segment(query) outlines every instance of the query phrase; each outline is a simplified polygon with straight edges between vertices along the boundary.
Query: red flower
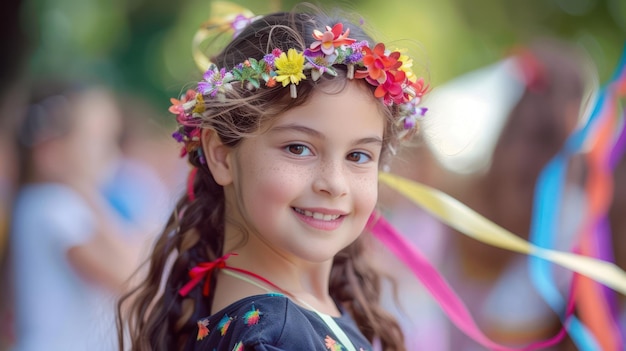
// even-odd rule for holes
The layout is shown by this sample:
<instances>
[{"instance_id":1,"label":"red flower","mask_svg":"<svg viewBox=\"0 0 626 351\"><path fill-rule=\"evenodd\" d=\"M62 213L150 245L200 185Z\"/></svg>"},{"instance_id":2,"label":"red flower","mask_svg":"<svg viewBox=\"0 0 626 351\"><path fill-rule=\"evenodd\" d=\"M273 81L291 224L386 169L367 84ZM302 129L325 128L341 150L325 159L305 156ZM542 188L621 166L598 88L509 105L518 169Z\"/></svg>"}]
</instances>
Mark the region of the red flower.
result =
<instances>
[{"instance_id":1,"label":"red flower","mask_svg":"<svg viewBox=\"0 0 626 351\"><path fill-rule=\"evenodd\" d=\"M375 97L379 98L383 98L384 104L388 106L393 103L400 104L407 101L404 94L403 86L407 80L406 75L404 71L398 71L394 73L387 71L386 79L383 83L378 85L374 93Z\"/></svg>"},{"instance_id":2,"label":"red flower","mask_svg":"<svg viewBox=\"0 0 626 351\"><path fill-rule=\"evenodd\" d=\"M425 95L429 88L429 85L425 85L424 80L423 78L419 78L418 80L414 82L410 82L410 86L415 92L415 97L420 97L420 98L424 95Z\"/></svg>"}]
</instances>

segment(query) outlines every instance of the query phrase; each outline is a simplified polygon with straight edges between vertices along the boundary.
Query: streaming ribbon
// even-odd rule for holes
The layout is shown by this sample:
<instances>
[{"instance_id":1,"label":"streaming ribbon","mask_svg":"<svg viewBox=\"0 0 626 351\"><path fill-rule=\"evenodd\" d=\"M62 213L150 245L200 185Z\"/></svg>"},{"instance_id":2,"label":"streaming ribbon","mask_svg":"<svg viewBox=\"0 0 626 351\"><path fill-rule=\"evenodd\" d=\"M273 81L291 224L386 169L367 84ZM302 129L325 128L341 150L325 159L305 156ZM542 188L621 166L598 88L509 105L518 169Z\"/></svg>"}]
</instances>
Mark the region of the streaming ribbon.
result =
<instances>
[{"instance_id":1,"label":"streaming ribbon","mask_svg":"<svg viewBox=\"0 0 626 351\"><path fill-rule=\"evenodd\" d=\"M380 182L401 193L413 202L438 218L444 223L475 239L493 246L524 254L535 256L559 265L569 270L582 274L603 284L626 296L626 273L613 263L571 253L547 249L535 246L516 235L492 222L452 197L438 190L390 173L379 173Z\"/></svg>"},{"instance_id":2,"label":"streaming ribbon","mask_svg":"<svg viewBox=\"0 0 626 351\"><path fill-rule=\"evenodd\" d=\"M611 243L611 234L607 214L611 204L614 181L612 175L616 165L623 155L626 141L626 130L623 125L626 111L622 110L621 119L618 111L619 99L626 96L626 48L613 80L605 89L606 98L602 113L601 124L598 126L594 146L587 155L588 163L590 165L589 180L587 184L587 192L590 197L590 207L587 224L580 235L581 240L576 250L586 255L609 261L614 261ZM581 319L587 323L591 332L595 335L602 350L624 350L624 337L621 333L617 320L619 313L615 293L595 282L585 277L581 277L580 286L577 298Z\"/></svg>"},{"instance_id":3,"label":"streaming ribbon","mask_svg":"<svg viewBox=\"0 0 626 351\"><path fill-rule=\"evenodd\" d=\"M549 248L554 246L553 234L558 230L558 213L568 161L571 156L582 152L583 148L589 147L586 158L589 171L586 189L588 208L579 238L580 242L575 251L587 256L596 257L605 261L612 261L612 256L606 253L610 235L605 216L610 204L613 187L612 171L617 157L623 153L623 143L614 143L624 139L624 129L618 130L617 110L619 86L623 86L626 79L624 72L626 57L626 51L614 79L600 91L594 108L584 127L578 130L568 139L563 150L549 162L539 176L535 192L534 212L531 226L530 241L543 248ZM580 300L578 307L582 318L588 321L589 327L584 326L577 318L572 318L568 326L569 333L580 350L623 350L623 341L608 302L609 300L598 284L587 277L578 277L577 288L572 291L573 298ZM531 278L538 291L556 313L562 314L564 302L551 276L550 263L535 257L530 257L529 262ZM615 139L615 130L621 133ZM605 253L599 252L604 247Z\"/></svg>"},{"instance_id":4,"label":"streaming ribbon","mask_svg":"<svg viewBox=\"0 0 626 351\"><path fill-rule=\"evenodd\" d=\"M379 217L372 216L368 225L375 237L379 240L402 262L409 268L422 283L428 291L432 295L449 318L461 331L482 345L492 350L502 351L523 350L539 350L557 344L566 334L563 328L553 337L547 340L537 342L521 348L513 348L498 344L488 338L478 327L466 306L436 269L428 261L416 246L395 230L395 228L381 216ZM573 313L573 304L568 313Z\"/></svg>"},{"instance_id":5,"label":"streaming ribbon","mask_svg":"<svg viewBox=\"0 0 626 351\"><path fill-rule=\"evenodd\" d=\"M456 230L475 239L497 247L541 258L600 282L620 293L626 295L626 273L613 263L571 253L547 249L536 246L490 221L455 199L440 191L390 173L379 173L379 179L382 183L399 192L416 204ZM543 348L556 342L563 337L561 332L549 340L538 342L523 348L512 348L497 344L487 338L478 328L460 299L454 293L436 270L424 258L413 244L405 240L381 217L371 224L372 233L381 241L408 266L433 296L453 323L469 336L484 346L494 350L533 350ZM570 316L573 306L570 305L567 312ZM569 322L563 325L570 326Z\"/></svg>"}]
</instances>

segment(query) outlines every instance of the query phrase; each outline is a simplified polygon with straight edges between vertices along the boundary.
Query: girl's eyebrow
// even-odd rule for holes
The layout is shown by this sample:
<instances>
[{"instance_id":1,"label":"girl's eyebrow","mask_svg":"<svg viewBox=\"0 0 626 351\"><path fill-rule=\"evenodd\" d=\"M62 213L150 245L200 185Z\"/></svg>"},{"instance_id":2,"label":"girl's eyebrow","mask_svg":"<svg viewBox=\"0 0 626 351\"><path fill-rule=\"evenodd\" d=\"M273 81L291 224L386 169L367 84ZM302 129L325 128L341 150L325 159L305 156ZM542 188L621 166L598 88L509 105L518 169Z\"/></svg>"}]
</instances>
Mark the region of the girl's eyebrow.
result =
<instances>
[{"instance_id":1,"label":"girl's eyebrow","mask_svg":"<svg viewBox=\"0 0 626 351\"><path fill-rule=\"evenodd\" d=\"M274 126L270 131L270 133L279 133L283 132L294 131L309 135L318 139L322 139L322 140L326 139L325 135L318 131L314 129L304 126L296 124L288 124L284 125Z\"/></svg>"},{"instance_id":2,"label":"girl's eyebrow","mask_svg":"<svg viewBox=\"0 0 626 351\"><path fill-rule=\"evenodd\" d=\"M270 133L279 133L289 131L294 131L309 135L313 137L321 140L325 140L326 136L322 133L314 129L304 126L296 124L287 124L274 127L270 130ZM383 140L377 136L372 137L367 137L355 140L352 144L354 145L371 144L383 145Z\"/></svg>"}]
</instances>

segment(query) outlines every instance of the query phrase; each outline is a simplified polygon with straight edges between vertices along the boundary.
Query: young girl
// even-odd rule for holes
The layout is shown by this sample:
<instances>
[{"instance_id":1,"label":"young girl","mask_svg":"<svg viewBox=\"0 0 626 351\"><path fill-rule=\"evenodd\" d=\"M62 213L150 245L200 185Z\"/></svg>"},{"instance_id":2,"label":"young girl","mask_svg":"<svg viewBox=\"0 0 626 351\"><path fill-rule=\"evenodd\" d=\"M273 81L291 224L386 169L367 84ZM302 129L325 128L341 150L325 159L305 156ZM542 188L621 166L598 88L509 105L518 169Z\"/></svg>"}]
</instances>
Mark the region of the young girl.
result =
<instances>
[{"instance_id":1,"label":"young girl","mask_svg":"<svg viewBox=\"0 0 626 351\"><path fill-rule=\"evenodd\" d=\"M425 109L417 106L427 87L411 73L411 60L372 41L359 26L317 13L275 13L254 20L236 36L213 61L196 90L190 91L170 108L181 126L174 136L184 144L182 152L192 164L187 193L182 197L154 249L147 279L120 303L120 308L129 310L128 320L120 316L120 349L129 339L133 350L370 350L375 339L384 350L404 350L403 337L397 322L379 306L379 276L365 258L364 231L377 202L378 172L400 139L410 136Z\"/></svg>"}]
</instances>

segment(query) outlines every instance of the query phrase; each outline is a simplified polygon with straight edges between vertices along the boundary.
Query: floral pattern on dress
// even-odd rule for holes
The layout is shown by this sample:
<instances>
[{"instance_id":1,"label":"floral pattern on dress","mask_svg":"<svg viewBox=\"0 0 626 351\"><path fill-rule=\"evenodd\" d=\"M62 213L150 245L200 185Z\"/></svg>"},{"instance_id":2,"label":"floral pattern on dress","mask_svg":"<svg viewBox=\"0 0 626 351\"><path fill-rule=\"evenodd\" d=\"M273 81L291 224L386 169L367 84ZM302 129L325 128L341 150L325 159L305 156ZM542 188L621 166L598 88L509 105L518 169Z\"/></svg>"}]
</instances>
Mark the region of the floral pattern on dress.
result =
<instances>
[{"instance_id":1,"label":"floral pattern on dress","mask_svg":"<svg viewBox=\"0 0 626 351\"><path fill-rule=\"evenodd\" d=\"M220 331L220 334L223 336L226 332L231 323L234 318L228 316L228 314L225 314L220 321L217 326Z\"/></svg>"},{"instance_id":2,"label":"floral pattern on dress","mask_svg":"<svg viewBox=\"0 0 626 351\"><path fill-rule=\"evenodd\" d=\"M254 304L253 303L251 310L244 315L244 321L249 327L258 323L262 314L259 310L255 308Z\"/></svg>"},{"instance_id":3,"label":"floral pattern on dress","mask_svg":"<svg viewBox=\"0 0 626 351\"><path fill-rule=\"evenodd\" d=\"M325 341L325 345L328 350L333 351L340 351L344 350L344 349L343 345L342 345L330 337L331 336L326 335Z\"/></svg>"},{"instance_id":4,"label":"floral pattern on dress","mask_svg":"<svg viewBox=\"0 0 626 351\"><path fill-rule=\"evenodd\" d=\"M237 343L234 347L232 351L242 351L244 350L244 346L242 342L241 341Z\"/></svg>"},{"instance_id":5,"label":"floral pattern on dress","mask_svg":"<svg viewBox=\"0 0 626 351\"><path fill-rule=\"evenodd\" d=\"M226 310L221 313L197 321L198 329L197 341L202 343L202 350L217 350L216 345L221 349L235 351L243 351L248 344L261 341L262 345L273 339L257 338L267 333L266 329L273 330L276 325L280 331L282 323L286 323L284 327L288 325L290 331L286 341L296 349L309 350L346 351L347 349L343 344L332 337L327 328L328 324L319 324L320 320L318 316L297 306L293 306L295 314L290 315L295 318L289 321L282 319L288 315L281 313L275 314L273 309L285 308L284 300L264 299L260 301L255 301L257 297L249 299L248 303L242 304L235 310ZM311 332L317 332L317 337L312 339L300 338L300 331L293 326L298 324L291 321L301 321L302 319L314 322L315 327ZM371 351L371 347L361 347L368 344L364 338L359 338L359 332L355 325L346 324L348 334L351 342L358 341L354 344L359 351ZM274 320L276 317L281 318L281 324ZM337 321L345 323L344 316ZM268 298L284 295L267 295ZM307 343L306 348L299 343ZM268 307L272 313L267 314ZM298 310L306 312L301 315ZM245 330L250 330L250 334Z\"/></svg>"},{"instance_id":6,"label":"floral pattern on dress","mask_svg":"<svg viewBox=\"0 0 626 351\"><path fill-rule=\"evenodd\" d=\"M208 328L209 320L210 319L207 318L200 320L197 322L198 328L197 340L201 340L205 338L209 334L210 330Z\"/></svg>"}]
</instances>

